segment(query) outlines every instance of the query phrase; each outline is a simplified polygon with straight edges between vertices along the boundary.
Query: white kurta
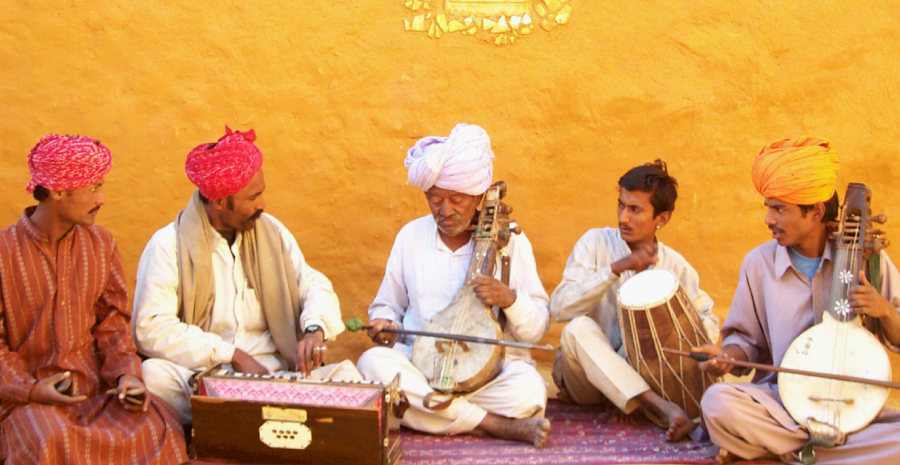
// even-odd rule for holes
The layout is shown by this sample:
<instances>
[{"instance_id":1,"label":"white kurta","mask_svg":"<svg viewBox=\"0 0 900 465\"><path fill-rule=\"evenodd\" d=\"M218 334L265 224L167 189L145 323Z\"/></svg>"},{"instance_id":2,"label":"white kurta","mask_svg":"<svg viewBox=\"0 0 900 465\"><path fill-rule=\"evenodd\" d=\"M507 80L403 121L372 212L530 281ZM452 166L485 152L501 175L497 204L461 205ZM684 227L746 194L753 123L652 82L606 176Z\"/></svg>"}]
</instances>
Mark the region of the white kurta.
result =
<instances>
[{"instance_id":1,"label":"white kurta","mask_svg":"<svg viewBox=\"0 0 900 465\"><path fill-rule=\"evenodd\" d=\"M215 289L215 299L211 317L210 331L203 331L200 327L183 322L178 316L178 273L175 224L171 223L155 233L145 248L139 263L135 295L133 326L137 351L150 358L142 364L149 390L165 399L177 409L184 422L189 421L189 379L194 373L218 364L230 364L235 348L243 350L272 372L284 371L290 368L278 353L255 291L249 286L240 257L241 235L231 244L216 231L211 230L215 247L211 258ZM326 338L332 338L344 330L337 297L328 278L307 264L292 234L272 216L266 214L278 228L293 265L302 308L299 324L302 329L317 324L323 329ZM346 374L349 379L360 379L348 362L338 367L337 377ZM333 375L336 370L326 370Z\"/></svg>"},{"instance_id":2,"label":"white kurta","mask_svg":"<svg viewBox=\"0 0 900 465\"><path fill-rule=\"evenodd\" d=\"M431 433L452 434L474 430L488 412L511 418L525 418L542 415L546 404L546 386L533 366L530 355L525 349L507 349L503 370L497 378L473 393L458 397L448 409L439 412L422 408L422 398L432 391L424 377L409 360L414 337L401 337L392 349L378 347L365 352L358 361L358 368L365 378L388 383L397 372L401 373L401 385L410 399L411 407L402 420L406 426ZM464 283L474 247L474 240L453 252L441 240L433 217L425 216L406 224L397 235L387 265L383 282L374 301L369 308L369 319L388 319L409 330L417 330L435 314L447 307ZM549 327L548 297L539 279L531 245L524 234L513 236L508 247L511 263L509 288L517 294L516 303L503 310L507 318L505 339L538 343Z\"/></svg>"},{"instance_id":3,"label":"white kurta","mask_svg":"<svg viewBox=\"0 0 900 465\"><path fill-rule=\"evenodd\" d=\"M630 255L631 251L617 228L599 228L587 231L576 244L567 262L562 280L552 294L550 307L553 318L561 322L573 320L564 328L553 372L554 380L564 394L577 403L590 404L602 402L604 397L628 413L637 407L636 396L648 390L649 386L625 359L616 301L618 291L622 284L636 274L629 269L619 276L611 272L611 264ZM713 303L707 293L699 289L699 275L682 256L671 248L658 242L658 261L652 268L671 271L681 284L697 311L711 341L718 341L718 318L712 314Z\"/></svg>"}]
</instances>

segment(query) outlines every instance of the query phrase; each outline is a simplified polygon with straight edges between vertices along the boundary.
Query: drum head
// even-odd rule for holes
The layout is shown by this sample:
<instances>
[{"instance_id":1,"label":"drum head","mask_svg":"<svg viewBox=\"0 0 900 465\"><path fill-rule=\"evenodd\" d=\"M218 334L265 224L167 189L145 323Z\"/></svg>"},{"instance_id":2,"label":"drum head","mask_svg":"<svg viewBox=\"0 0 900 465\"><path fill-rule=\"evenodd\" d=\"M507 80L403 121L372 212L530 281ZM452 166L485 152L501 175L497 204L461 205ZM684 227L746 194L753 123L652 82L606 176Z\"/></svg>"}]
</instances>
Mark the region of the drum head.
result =
<instances>
[{"instance_id":1,"label":"drum head","mask_svg":"<svg viewBox=\"0 0 900 465\"><path fill-rule=\"evenodd\" d=\"M617 296L619 305L626 308L642 308L653 307L666 302L678 289L679 284L674 274L666 270L654 270L642 271L626 281L620 288Z\"/></svg>"}]
</instances>

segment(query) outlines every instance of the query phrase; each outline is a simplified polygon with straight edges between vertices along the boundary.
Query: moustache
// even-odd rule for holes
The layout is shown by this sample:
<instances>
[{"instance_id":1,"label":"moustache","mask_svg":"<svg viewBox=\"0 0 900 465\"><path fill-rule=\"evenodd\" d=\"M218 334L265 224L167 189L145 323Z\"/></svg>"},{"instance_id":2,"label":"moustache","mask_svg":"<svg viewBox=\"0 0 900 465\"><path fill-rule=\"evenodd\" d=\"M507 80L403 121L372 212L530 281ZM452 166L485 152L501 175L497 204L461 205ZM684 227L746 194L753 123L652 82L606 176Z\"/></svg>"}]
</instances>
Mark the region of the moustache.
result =
<instances>
[{"instance_id":1,"label":"moustache","mask_svg":"<svg viewBox=\"0 0 900 465\"><path fill-rule=\"evenodd\" d=\"M97 206L89 211L89 214L93 214L98 212L100 208L100 206Z\"/></svg>"},{"instance_id":2,"label":"moustache","mask_svg":"<svg viewBox=\"0 0 900 465\"><path fill-rule=\"evenodd\" d=\"M263 214L263 210L258 210L249 218L252 220L258 220L261 216Z\"/></svg>"},{"instance_id":3,"label":"moustache","mask_svg":"<svg viewBox=\"0 0 900 465\"><path fill-rule=\"evenodd\" d=\"M450 219L458 221L462 221L463 219L461 215L459 214L455 214L448 216L441 215L439 214L436 219L437 222L440 222L446 219Z\"/></svg>"}]
</instances>

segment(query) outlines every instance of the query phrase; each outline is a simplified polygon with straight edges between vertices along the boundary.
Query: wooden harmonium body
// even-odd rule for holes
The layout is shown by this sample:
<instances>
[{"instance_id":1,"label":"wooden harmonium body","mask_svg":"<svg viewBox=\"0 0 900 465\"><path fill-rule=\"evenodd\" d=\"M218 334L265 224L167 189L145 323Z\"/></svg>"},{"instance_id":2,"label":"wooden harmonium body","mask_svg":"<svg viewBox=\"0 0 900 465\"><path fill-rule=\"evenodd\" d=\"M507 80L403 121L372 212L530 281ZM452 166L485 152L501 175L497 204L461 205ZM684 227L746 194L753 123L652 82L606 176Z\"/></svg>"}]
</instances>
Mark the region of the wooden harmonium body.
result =
<instances>
[{"instance_id":1,"label":"wooden harmonium body","mask_svg":"<svg viewBox=\"0 0 900 465\"><path fill-rule=\"evenodd\" d=\"M399 418L402 414L405 397L399 389L399 375L391 383L318 381L272 376L253 376L217 369L202 373L196 377L191 402L193 421L192 455L194 459L210 461L277 464L353 464L394 465L402 456Z\"/></svg>"}]
</instances>

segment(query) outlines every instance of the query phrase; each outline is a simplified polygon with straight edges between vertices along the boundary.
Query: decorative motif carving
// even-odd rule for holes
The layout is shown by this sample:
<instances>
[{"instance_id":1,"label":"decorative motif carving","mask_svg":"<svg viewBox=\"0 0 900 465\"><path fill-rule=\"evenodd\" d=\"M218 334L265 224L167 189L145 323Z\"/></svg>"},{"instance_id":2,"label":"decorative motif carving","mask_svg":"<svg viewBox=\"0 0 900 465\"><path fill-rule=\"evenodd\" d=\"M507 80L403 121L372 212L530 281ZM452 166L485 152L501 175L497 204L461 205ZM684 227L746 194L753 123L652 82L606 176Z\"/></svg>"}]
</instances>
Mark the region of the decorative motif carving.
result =
<instances>
[{"instance_id":1,"label":"decorative motif carving","mask_svg":"<svg viewBox=\"0 0 900 465\"><path fill-rule=\"evenodd\" d=\"M498 46L513 44L520 36L531 34L537 24L549 32L558 25L567 23L572 11L570 0L405 0L405 5L414 15L403 19L406 31L425 32L429 37L437 39L445 34L459 32L473 36Z\"/></svg>"}]
</instances>

